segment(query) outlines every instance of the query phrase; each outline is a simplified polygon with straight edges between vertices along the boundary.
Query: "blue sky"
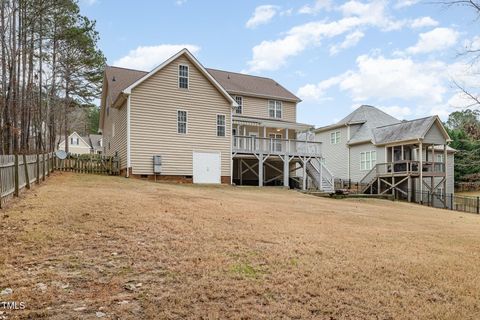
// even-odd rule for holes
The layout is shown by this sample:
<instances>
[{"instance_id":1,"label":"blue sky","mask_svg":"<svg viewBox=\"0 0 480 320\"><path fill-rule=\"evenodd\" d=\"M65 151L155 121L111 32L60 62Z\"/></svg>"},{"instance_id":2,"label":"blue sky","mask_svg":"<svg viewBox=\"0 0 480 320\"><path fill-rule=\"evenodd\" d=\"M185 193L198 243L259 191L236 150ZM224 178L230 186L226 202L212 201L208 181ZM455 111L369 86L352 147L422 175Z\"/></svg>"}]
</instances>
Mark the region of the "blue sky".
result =
<instances>
[{"instance_id":1,"label":"blue sky","mask_svg":"<svg viewBox=\"0 0 480 320\"><path fill-rule=\"evenodd\" d=\"M408 0L337 1L319 0L273 1L228 1L178 0L146 1L80 0L82 13L96 20L101 39L99 44L107 58L108 64L144 70L150 70L186 45L206 67L249 73L273 78L303 100L298 107L298 121L320 126L336 122L362 103L377 106L401 119L409 119L438 113L444 120L448 113L469 104L463 95L455 89L452 79L470 88L478 82L466 58L458 55L465 47L480 48L480 24L471 11L465 8L446 8L428 1Z\"/></svg>"}]
</instances>

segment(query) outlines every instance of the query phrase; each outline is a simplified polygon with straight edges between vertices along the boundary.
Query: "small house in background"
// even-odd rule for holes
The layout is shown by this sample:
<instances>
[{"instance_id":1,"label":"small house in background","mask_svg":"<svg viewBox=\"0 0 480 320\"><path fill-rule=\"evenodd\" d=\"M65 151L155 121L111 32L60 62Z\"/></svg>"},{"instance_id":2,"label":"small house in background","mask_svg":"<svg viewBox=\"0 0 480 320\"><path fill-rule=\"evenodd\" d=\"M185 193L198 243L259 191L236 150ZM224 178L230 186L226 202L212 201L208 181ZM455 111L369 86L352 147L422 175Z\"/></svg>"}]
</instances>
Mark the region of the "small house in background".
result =
<instances>
[{"instance_id":1,"label":"small house in background","mask_svg":"<svg viewBox=\"0 0 480 320\"><path fill-rule=\"evenodd\" d=\"M101 154L103 149L102 139L102 135L95 134L91 134L88 136L81 136L76 132L74 132L69 135L68 140L68 152L74 154L90 154L92 153L97 154ZM58 146L56 150L65 150L65 141L63 137L59 137L58 142L59 140Z\"/></svg>"},{"instance_id":2,"label":"small house in background","mask_svg":"<svg viewBox=\"0 0 480 320\"><path fill-rule=\"evenodd\" d=\"M102 154L103 148L103 139L102 135L98 134L90 134L89 136L89 140L91 148L92 153L97 154Z\"/></svg>"}]
</instances>

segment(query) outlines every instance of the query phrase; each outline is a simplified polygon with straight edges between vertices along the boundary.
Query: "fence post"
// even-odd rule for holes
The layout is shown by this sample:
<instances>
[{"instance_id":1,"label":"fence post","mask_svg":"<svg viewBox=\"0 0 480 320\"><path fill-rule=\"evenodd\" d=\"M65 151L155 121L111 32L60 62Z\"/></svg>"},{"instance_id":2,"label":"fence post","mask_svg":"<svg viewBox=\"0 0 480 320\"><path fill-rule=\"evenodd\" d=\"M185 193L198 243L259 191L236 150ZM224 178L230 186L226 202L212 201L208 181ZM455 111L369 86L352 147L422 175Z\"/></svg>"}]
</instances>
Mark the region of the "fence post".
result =
<instances>
[{"instance_id":1,"label":"fence post","mask_svg":"<svg viewBox=\"0 0 480 320\"><path fill-rule=\"evenodd\" d=\"M453 198L454 196L452 192L450 195L450 202L451 208L449 209L454 210L453 202Z\"/></svg>"},{"instance_id":2,"label":"fence post","mask_svg":"<svg viewBox=\"0 0 480 320\"><path fill-rule=\"evenodd\" d=\"M47 168L47 177L51 176L50 175L50 153L47 153L47 160L46 164Z\"/></svg>"},{"instance_id":3,"label":"fence post","mask_svg":"<svg viewBox=\"0 0 480 320\"><path fill-rule=\"evenodd\" d=\"M14 196L18 197L19 195L19 167L18 154L15 154L14 157Z\"/></svg>"},{"instance_id":4,"label":"fence post","mask_svg":"<svg viewBox=\"0 0 480 320\"><path fill-rule=\"evenodd\" d=\"M476 207L476 213L479 214L480 214L480 197L477 196Z\"/></svg>"},{"instance_id":5,"label":"fence post","mask_svg":"<svg viewBox=\"0 0 480 320\"><path fill-rule=\"evenodd\" d=\"M26 188L29 189L30 189L30 182L28 168L27 158L25 154L23 154L23 163L25 172Z\"/></svg>"},{"instance_id":6,"label":"fence post","mask_svg":"<svg viewBox=\"0 0 480 320\"><path fill-rule=\"evenodd\" d=\"M45 153L42 153L42 168L43 172L42 177L42 181L45 181Z\"/></svg>"},{"instance_id":7,"label":"fence post","mask_svg":"<svg viewBox=\"0 0 480 320\"><path fill-rule=\"evenodd\" d=\"M36 175L36 183L39 184L40 182L40 170L39 159L39 155L37 152L36 159L36 169L37 167Z\"/></svg>"}]
</instances>

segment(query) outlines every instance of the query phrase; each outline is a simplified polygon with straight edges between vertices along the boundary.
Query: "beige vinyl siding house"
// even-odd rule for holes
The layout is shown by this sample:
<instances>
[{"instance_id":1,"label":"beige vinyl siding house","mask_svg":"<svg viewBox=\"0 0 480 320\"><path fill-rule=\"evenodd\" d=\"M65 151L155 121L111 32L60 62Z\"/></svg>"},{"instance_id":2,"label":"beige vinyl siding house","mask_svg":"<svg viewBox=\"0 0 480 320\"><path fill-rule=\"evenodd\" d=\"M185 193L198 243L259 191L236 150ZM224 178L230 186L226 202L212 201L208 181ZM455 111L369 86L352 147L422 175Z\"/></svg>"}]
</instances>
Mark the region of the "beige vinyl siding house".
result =
<instances>
[{"instance_id":1,"label":"beige vinyl siding house","mask_svg":"<svg viewBox=\"0 0 480 320\"><path fill-rule=\"evenodd\" d=\"M195 159L197 155L197 164L201 162L202 170L219 172L218 182L231 183L231 113L236 104L233 99L202 66L188 50L184 49L150 72L111 67L106 67L100 124L103 135L103 144L107 155L119 154L121 173L127 176L153 177L153 156L161 156L161 171L157 178L164 179L195 180ZM205 155L212 155L219 160L218 168L212 163L203 161ZM185 130L179 130L179 111L182 116L182 126Z\"/></svg>"},{"instance_id":2,"label":"beige vinyl siding house","mask_svg":"<svg viewBox=\"0 0 480 320\"><path fill-rule=\"evenodd\" d=\"M89 154L91 151L91 145L90 145L88 137L84 137L80 136L77 132L74 132L69 135L68 140L69 138L68 147L68 152L75 154ZM57 150L64 150L65 152L65 140L61 140L58 146Z\"/></svg>"},{"instance_id":3,"label":"beige vinyl siding house","mask_svg":"<svg viewBox=\"0 0 480 320\"><path fill-rule=\"evenodd\" d=\"M302 184L293 173L300 167L318 178L321 165L314 166L311 162L320 162L320 143L313 141L297 141L298 134L314 127L296 122L296 105L301 100L272 79L225 71L204 68L188 50L184 49L150 72L113 67L107 67L105 72L100 119L100 127L103 133L103 143L106 155L118 154L121 160L121 175L146 178L170 179L192 181L196 183L232 183L264 185L281 185L288 186ZM161 172L153 173L154 157L161 162ZM240 103L242 112L237 112Z\"/></svg>"},{"instance_id":4,"label":"beige vinyl siding house","mask_svg":"<svg viewBox=\"0 0 480 320\"><path fill-rule=\"evenodd\" d=\"M131 165L133 175L146 175L152 173L152 155L162 155L162 174L192 176L192 155L193 151L216 152L221 152L221 176L230 178L231 154L231 102L226 99L199 70L194 64L184 56L180 56L160 71L156 73L132 90L130 103L131 143ZM189 67L189 84L188 89L182 89L178 87L178 65L185 65ZM177 132L177 110L187 111L187 131L185 135ZM226 119L225 136L217 137L217 115L224 115Z\"/></svg>"}]
</instances>

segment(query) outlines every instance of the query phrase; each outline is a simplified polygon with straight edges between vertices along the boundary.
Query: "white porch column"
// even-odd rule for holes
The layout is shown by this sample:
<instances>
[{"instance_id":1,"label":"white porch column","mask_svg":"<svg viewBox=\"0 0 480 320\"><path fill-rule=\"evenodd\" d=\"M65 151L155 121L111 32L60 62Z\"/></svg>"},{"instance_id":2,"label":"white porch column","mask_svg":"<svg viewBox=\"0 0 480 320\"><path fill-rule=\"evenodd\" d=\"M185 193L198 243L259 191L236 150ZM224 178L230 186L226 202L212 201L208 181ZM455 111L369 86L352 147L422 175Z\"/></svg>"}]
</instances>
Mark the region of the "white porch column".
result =
<instances>
[{"instance_id":1,"label":"white porch column","mask_svg":"<svg viewBox=\"0 0 480 320\"><path fill-rule=\"evenodd\" d=\"M420 188L420 196L422 200L421 200L423 203L423 144L424 143L420 142L419 147L419 170Z\"/></svg>"},{"instance_id":2,"label":"white porch column","mask_svg":"<svg viewBox=\"0 0 480 320\"><path fill-rule=\"evenodd\" d=\"M445 176L444 185L445 202L445 204L447 200L446 199L447 189L446 191L447 185L447 161L448 155L447 150L447 146L448 145L444 144L444 151L443 149L444 155L444 172Z\"/></svg>"},{"instance_id":3,"label":"white porch column","mask_svg":"<svg viewBox=\"0 0 480 320\"><path fill-rule=\"evenodd\" d=\"M289 187L289 161L290 159L288 153L286 153L284 157L284 169L283 167L284 173L283 181L284 183L284 187Z\"/></svg>"},{"instance_id":4,"label":"white porch column","mask_svg":"<svg viewBox=\"0 0 480 320\"><path fill-rule=\"evenodd\" d=\"M262 187L263 185L263 166L264 158L263 153L260 153L259 157L258 172L259 186Z\"/></svg>"}]
</instances>

